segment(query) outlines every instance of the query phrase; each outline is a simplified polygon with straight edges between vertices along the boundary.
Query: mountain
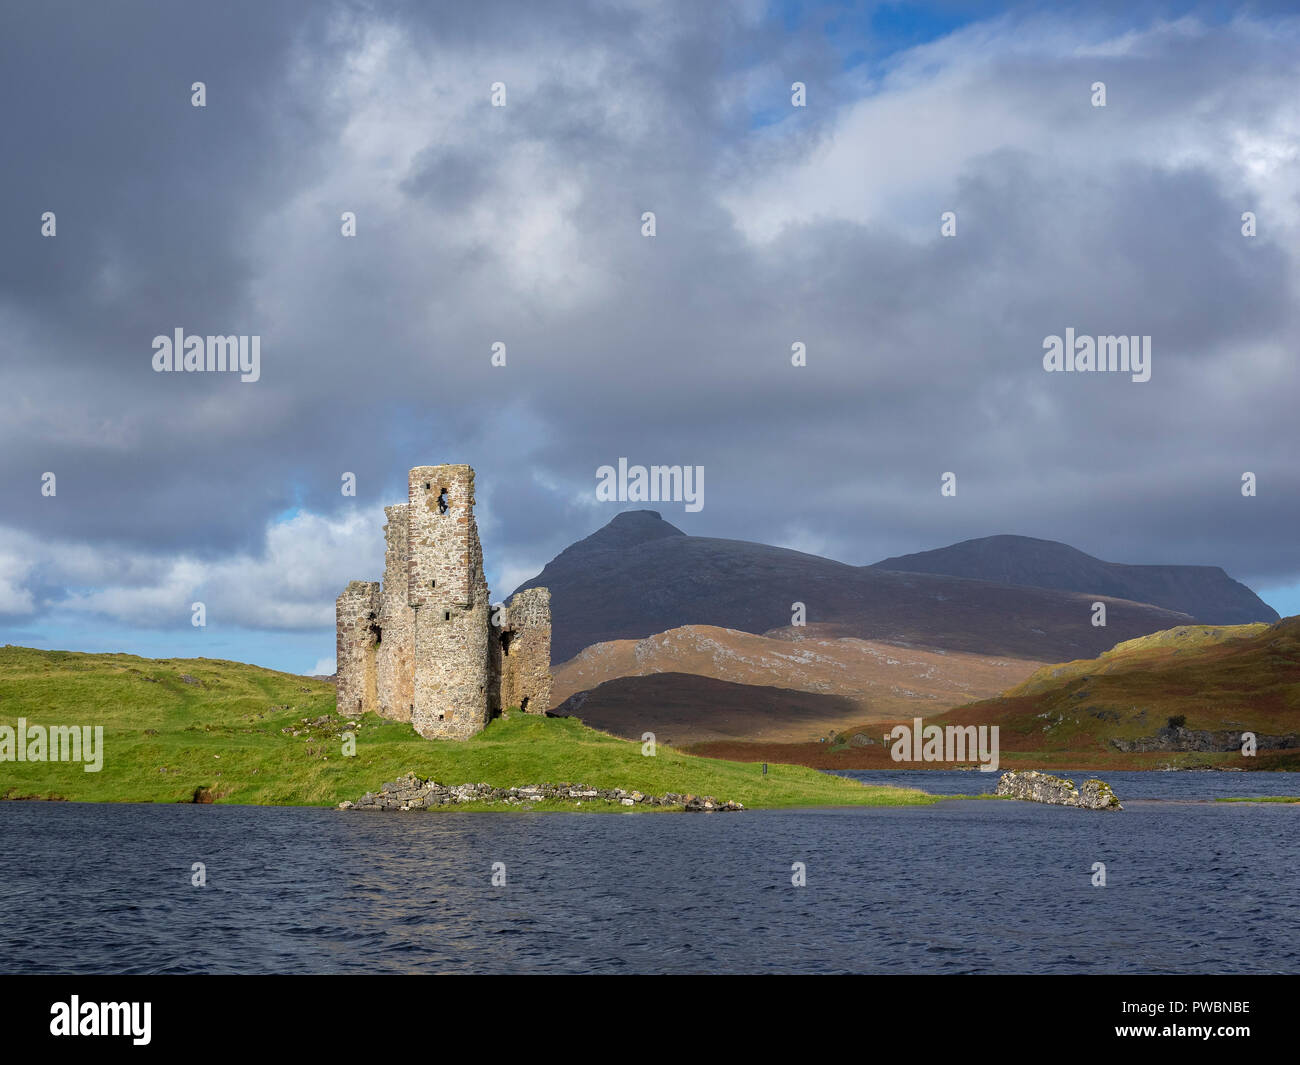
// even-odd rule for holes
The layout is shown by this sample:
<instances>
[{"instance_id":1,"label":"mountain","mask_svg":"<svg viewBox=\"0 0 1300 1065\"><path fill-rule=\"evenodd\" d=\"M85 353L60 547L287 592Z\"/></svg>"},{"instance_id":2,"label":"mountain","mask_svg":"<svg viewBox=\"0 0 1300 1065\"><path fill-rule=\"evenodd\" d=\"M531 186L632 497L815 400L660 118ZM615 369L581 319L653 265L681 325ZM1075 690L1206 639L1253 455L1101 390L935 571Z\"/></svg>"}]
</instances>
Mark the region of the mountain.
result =
<instances>
[{"instance_id":1,"label":"mountain","mask_svg":"<svg viewBox=\"0 0 1300 1065\"><path fill-rule=\"evenodd\" d=\"M1279 615L1244 585L1230 578L1221 568L1209 566L1157 565L1130 565L1104 562L1063 543L1013 535L1000 535L964 541L944 548L885 559L873 567L885 571L937 574L997 582L1002 584L1056 589L1148 603L1185 614L1204 624L1227 625L1279 621Z\"/></svg>"},{"instance_id":2,"label":"mountain","mask_svg":"<svg viewBox=\"0 0 1300 1065\"><path fill-rule=\"evenodd\" d=\"M1049 662L1097 655L1119 641L1191 621L1187 615L1151 605L1072 591L1021 586L926 573L901 573L870 566L853 566L797 551L738 540L687 536L652 511L622 512L600 530L565 549L522 588L545 586L551 590L553 662L563 662L591 644L620 639L639 639L686 625L711 625L759 634L791 625L794 603L804 603L808 623L822 623L829 635L976 654L1006 656ZM1091 625L1091 602L1099 597L1107 601L1107 627Z\"/></svg>"}]
</instances>

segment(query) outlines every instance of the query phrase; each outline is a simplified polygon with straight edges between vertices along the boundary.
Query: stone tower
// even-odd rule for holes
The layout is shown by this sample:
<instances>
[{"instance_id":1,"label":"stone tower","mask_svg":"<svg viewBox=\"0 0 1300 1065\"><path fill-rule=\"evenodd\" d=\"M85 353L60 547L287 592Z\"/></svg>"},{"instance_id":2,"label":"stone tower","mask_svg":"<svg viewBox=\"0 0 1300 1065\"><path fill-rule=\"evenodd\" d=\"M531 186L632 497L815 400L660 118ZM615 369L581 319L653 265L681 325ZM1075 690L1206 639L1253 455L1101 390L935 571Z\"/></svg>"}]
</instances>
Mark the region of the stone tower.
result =
<instances>
[{"instance_id":1,"label":"stone tower","mask_svg":"<svg viewBox=\"0 0 1300 1065\"><path fill-rule=\"evenodd\" d=\"M410 723L426 738L466 739L480 731L499 710L516 706L525 712L543 714L550 708L550 594L545 588L522 591L509 606L491 607L474 512L474 471L467 465L420 466L409 471L407 503L386 507L384 582L351 582L337 600L338 708L343 713L373 712Z\"/></svg>"},{"instance_id":2,"label":"stone tower","mask_svg":"<svg viewBox=\"0 0 1300 1065\"><path fill-rule=\"evenodd\" d=\"M410 721L421 735L432 738L468 738L482 729L488 721L488 628L490 617L488 589L482 568L482 555L474 513L474 473L468 465L417 467L410 471L408 503L407 598L414 613L414 694Z\"/></svg>"}]
</instances>

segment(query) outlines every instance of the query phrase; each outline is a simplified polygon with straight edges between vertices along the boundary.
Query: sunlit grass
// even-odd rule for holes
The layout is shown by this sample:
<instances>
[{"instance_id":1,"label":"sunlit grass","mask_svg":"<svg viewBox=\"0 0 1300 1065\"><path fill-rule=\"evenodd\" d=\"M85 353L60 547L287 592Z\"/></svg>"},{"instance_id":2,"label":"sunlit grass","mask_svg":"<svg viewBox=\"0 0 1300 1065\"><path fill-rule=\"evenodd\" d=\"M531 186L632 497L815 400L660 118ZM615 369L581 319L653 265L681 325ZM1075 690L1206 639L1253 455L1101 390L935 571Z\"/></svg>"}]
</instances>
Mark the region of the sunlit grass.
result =
<instances>
[{"instance_id":1,"label":"sunlit grass","mask_svg":"<svg viewBox=\"0 0 1300 1065\"><path fill-rule=\"evenodd\" d=\"M765 777L759 765L696 757L659 744L654 757L642 755L642 745L591 730L574 720L511 713L468 742L424 740L408 725L366 715L357 722L355 757L344 757L342 734L348 722L335 713L335 688L325 682L220 660L160 660L7 647L0 649L0 725L78 725L103 726L105 754L102 771L88 774L79 763L0 761L0 796L124 802L191 802L197 791L226 804L329 805L358 797L409 771L445 784L480 782L500 787L567 782L605 788L707 795L753 807L928 804L938 800L915 789L869 786L804 767L771 764ZM572 805L548 802L527 807L574 809Z\"/></svg>"}]
</instances>

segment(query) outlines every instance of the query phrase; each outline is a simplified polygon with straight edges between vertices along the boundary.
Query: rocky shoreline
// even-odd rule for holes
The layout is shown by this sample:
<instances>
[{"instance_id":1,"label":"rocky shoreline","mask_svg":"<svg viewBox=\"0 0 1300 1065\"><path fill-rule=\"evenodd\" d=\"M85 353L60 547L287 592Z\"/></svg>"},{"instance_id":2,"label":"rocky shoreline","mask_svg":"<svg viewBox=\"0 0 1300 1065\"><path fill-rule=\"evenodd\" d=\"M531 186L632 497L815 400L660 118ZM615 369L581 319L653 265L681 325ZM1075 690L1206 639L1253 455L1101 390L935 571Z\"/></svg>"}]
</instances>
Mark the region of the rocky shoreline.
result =
<instances>
[{"instance_id":1,"label":"rocky shoreline","mask_svg":"<svg viewBox=\"0 0 1300 1065\"><path fill-rule=\"evenodd\" d=\"M1155 735L1131 740L1112 738L1109 743L1117 750L1126 753L1158 751L1173 752L1226 753L1241 750L1244 742L1242 730L1193 730L1180 726L1170 726L1158 730ZM1281 735L1257 734L1256 750L1288 750L1300 747L1300 734L1290 733Z\"/></svg>"},{"instance_id":2,"label":"rocky shoreline","mask_svg":"<svg viewBox=\"0 0 1300 1065\"><path fill-rule=\"evenodd\" d=\"M545 800L558 800L572 803L575 807L594 802L609 802L628 807L648 807L677 808L684 812L734 812L746 809L741 803L690 794L666 793L662 796L648 795L637 790L603 789L568 783L531 785L505 788L483 784L441 785L432 780L422 781L413 772L395 781L385 783L379 792L368 792L355 802L341 802L338 809L408 811L477 803L499 803L523 807Z\"/></svg>"},{"instance_id":3,"label":"rocky shoreline","mask_svg":"<svg viewBox=\"0 0 1300 1065\"><path fill-rule=\"evenodd\" d=\"M1109 785L1095 778L1086 780L1078 790L1070 780L1032 770L1005 772L999 781L994 794L1028 801L1096 810L1123 810L1122 806Z\"/></svg>"}]
</instances>

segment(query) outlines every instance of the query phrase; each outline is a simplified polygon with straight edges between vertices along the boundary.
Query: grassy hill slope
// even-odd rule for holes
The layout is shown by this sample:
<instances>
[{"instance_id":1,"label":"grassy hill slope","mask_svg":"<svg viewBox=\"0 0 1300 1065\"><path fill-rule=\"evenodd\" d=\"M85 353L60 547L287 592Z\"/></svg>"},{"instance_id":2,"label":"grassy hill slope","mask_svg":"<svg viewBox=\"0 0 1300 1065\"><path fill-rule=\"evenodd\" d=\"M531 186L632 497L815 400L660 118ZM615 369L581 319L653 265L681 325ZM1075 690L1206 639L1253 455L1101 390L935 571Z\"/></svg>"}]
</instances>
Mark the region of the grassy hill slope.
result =
<instances>
[{"instance_id":1,"label":"grassy hill slope","mask_svg":"<svg viewBox=\"0 0 1300 1065\"><path fill-rule=\"evenodd\" d=\"M931 797L912 790L868 788L801 767L773 765L764 779L757 766L689 756L660 744L655 758L642 756L640 745L585 728L578 722L512 713L469 742L424 740L410 726L368 715L357 721L355 758L342 756L343 735L350 723L335 713L335 689L327 682L219 660L151 660L132 656L44 651L8 646L0 648L0 725L87 725L104 727L104 762L100 773L86 773L81 763L0 761L0 797L32 797L90 801L192 802L196 800L251 804L328 805L355 798L408 771L449 784L480 782L502 786L568 781L599 787L705 794L755 807L926 803Z\"/></svg>"},{"instance_id":2,"label":"grassy hill slope","mask_svg":"<svg viewBox=\"0 0 1300 1065\"><path fill-rule=\"evenodd\" d=\"M1243 757L1239 751L1165 750L1121 751L1112 742L1154 738L1176 718L1186 730L1215 733L1251 731L1262 737L1300 733L1300 615L1271 625L1257 623L1234 626L1185 625L1121 643L1098 657L1044 667L998 697L977 701L925 719L927 725L998 725L1002 768L1155 769L1162 767L1300 771L1300 749L1259 750L1254 757ZM890 723L875 722L839 732L835 742L797 744L709 743L693 745L693 752L728 758L766 758L825 768L898 769L881 740ZM876 742L864 748L842 743L858 731Z\"/></svg>"},{"instance_id":3,"label":"grassy hill slope","mask_svg":"<svg viewBox=\"0 0 1300 1065\"><path fill-rule=\"evenodd\" d=\"M1179 717L1187 730L1248 730L1262 736L1300 732L1300 617L1291 617L1272 625L1184 626L1124 642L1099 657L1041 669L1000 697L967 704L935 719L938 723L1000 725L1003 751L1109 753L1141 763L1202 764L1251 769L1300 769L1300 751L1260 751L1253 760L1232 752L1151 751L1126 755L1116 752L1109 741L1150 737Z\"/></svg>"}]
</instances>

